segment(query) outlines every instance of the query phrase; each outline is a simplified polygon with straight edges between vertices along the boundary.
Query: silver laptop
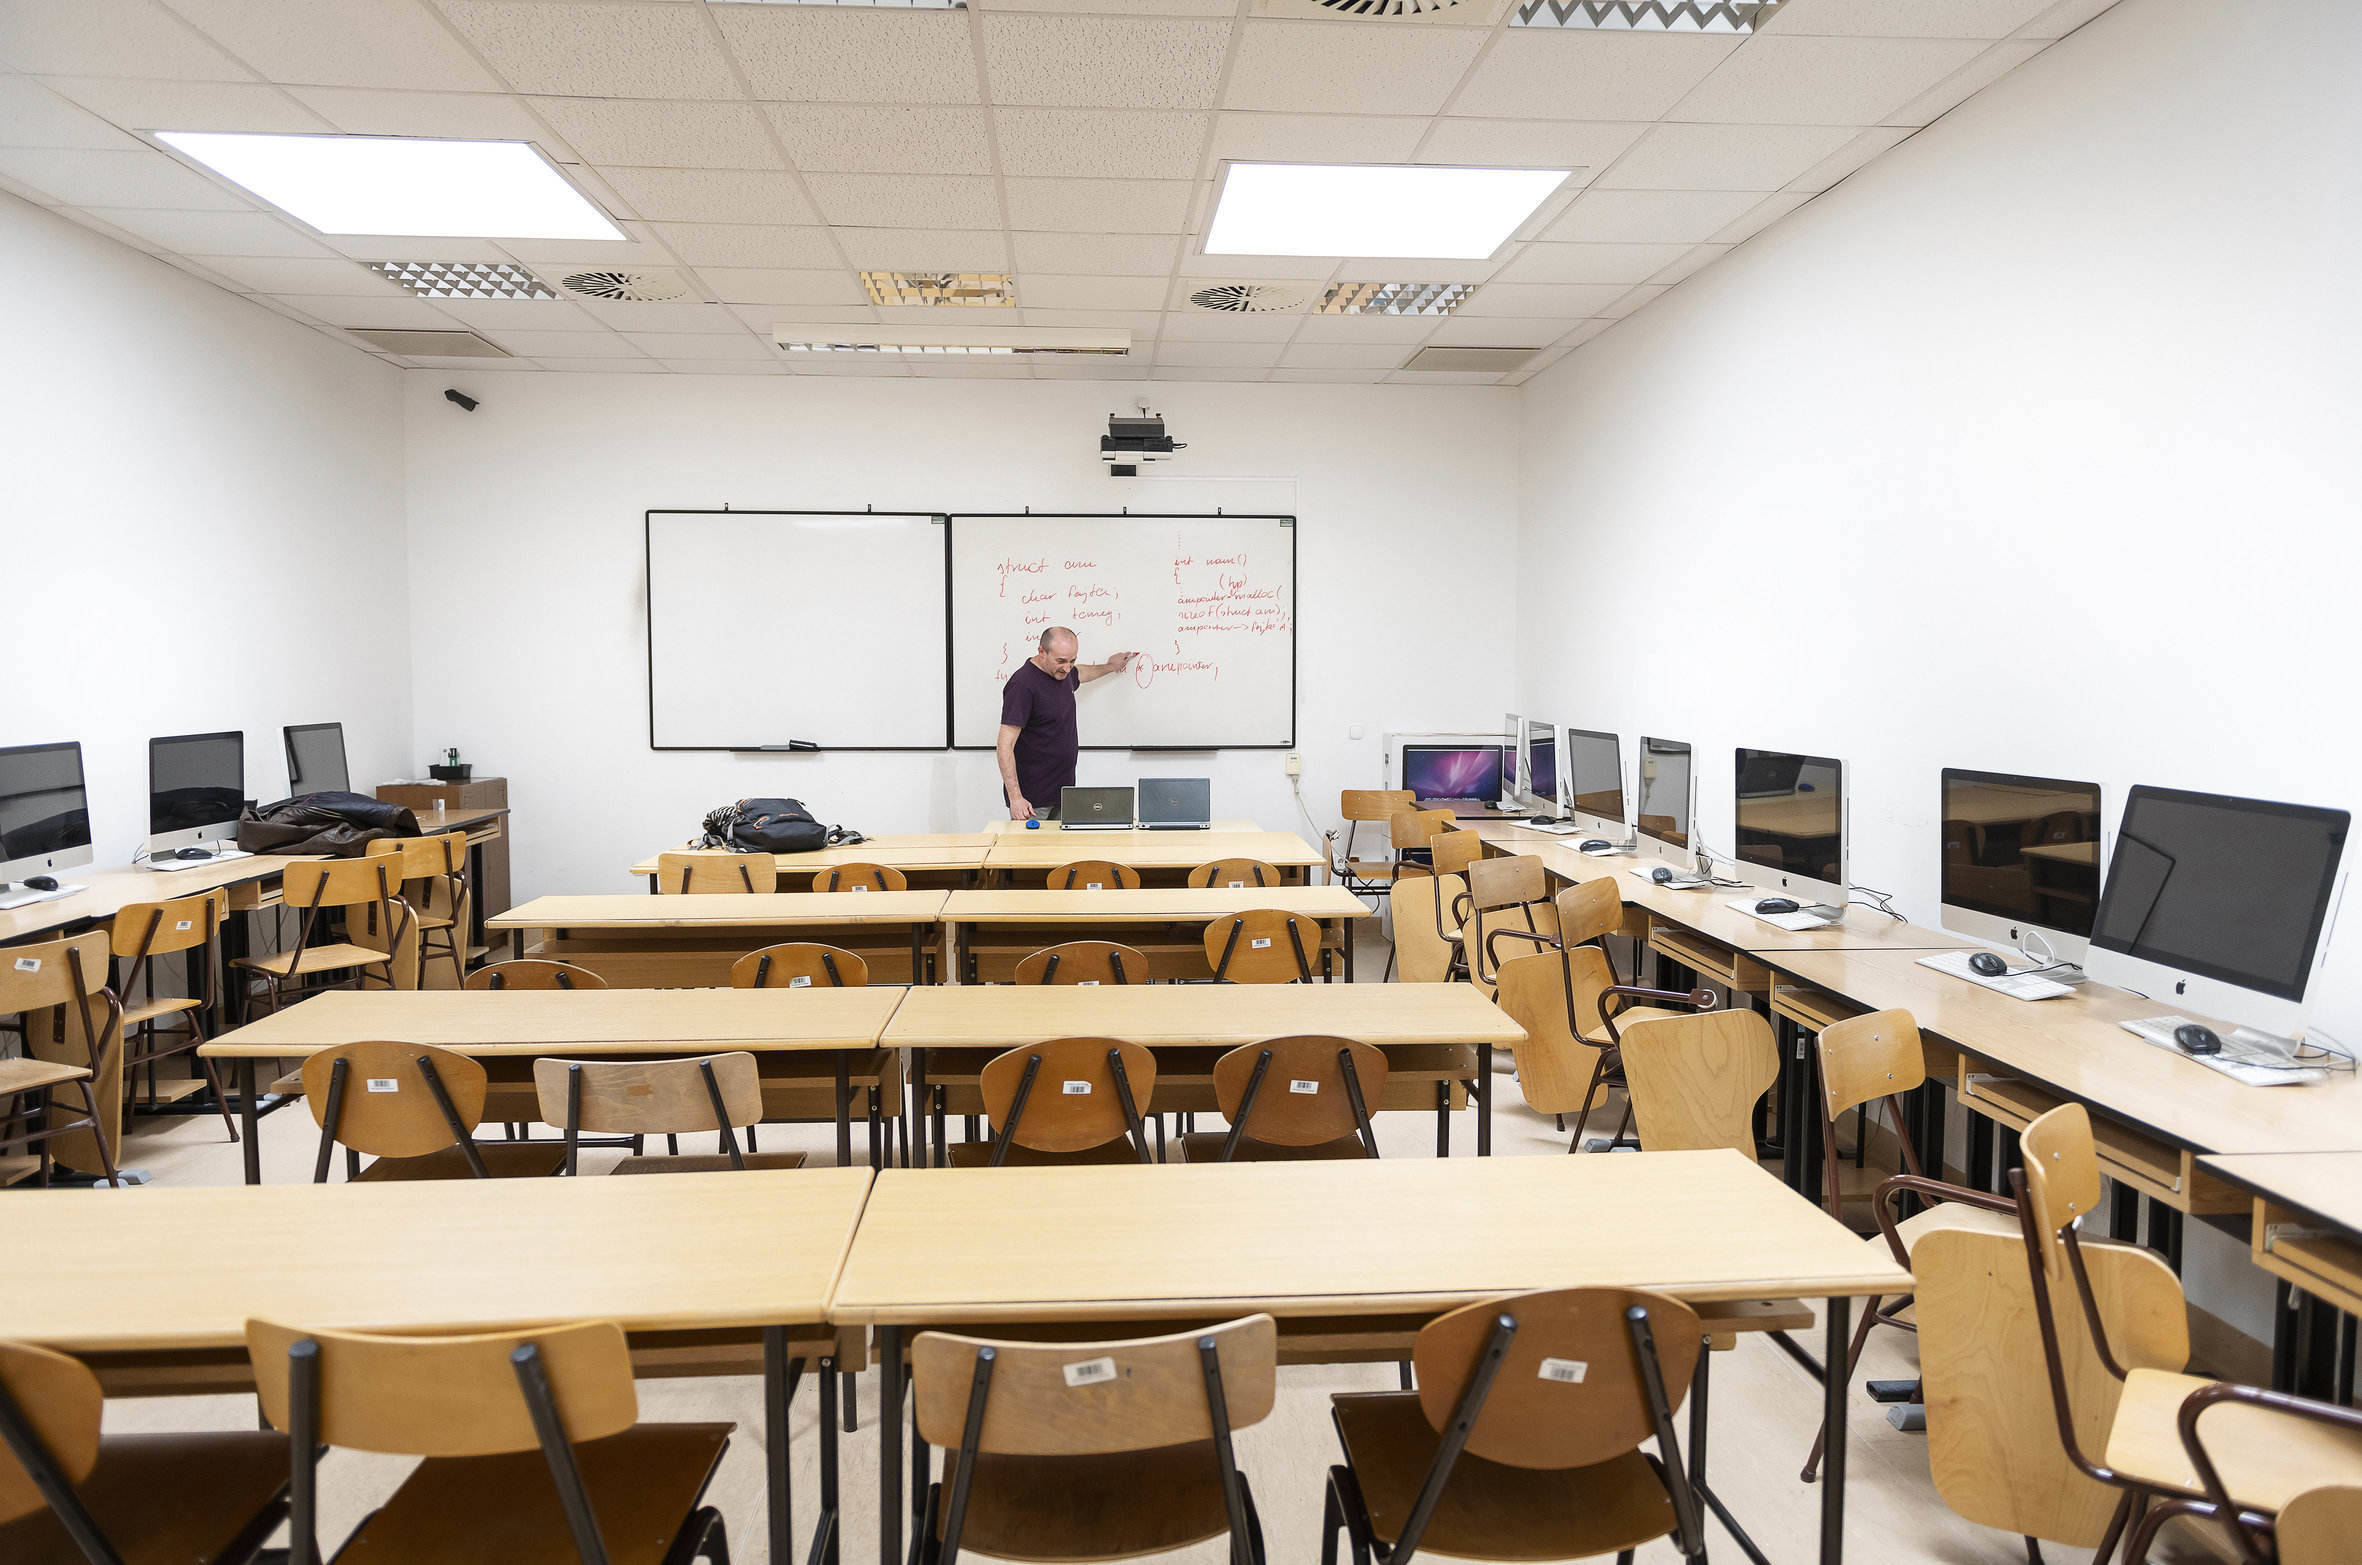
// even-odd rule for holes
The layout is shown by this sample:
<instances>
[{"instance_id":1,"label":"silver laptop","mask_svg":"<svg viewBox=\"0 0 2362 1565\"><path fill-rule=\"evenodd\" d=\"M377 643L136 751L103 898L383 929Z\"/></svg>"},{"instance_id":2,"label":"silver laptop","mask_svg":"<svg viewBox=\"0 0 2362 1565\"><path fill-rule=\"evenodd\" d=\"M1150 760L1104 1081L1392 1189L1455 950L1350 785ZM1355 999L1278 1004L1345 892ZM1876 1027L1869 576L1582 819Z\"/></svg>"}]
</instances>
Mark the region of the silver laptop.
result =
<instances>
[{"instance_id":1,"label":"silver laptop","mask_svg":"<svg viewBox=\"0 0 2362 1565\"><path fill-rule=\"evenodd\" d=\"M1134 790L1129 787L1069 787L1062 789L1059 826L1065 831L1109 831L1134 829Z\"/></svg>"},{"instance_id":2,"label":"silver laptop","mask_svg":"<svg viewBox=\"0 0 2362 1565\"><path fill-rule=\"evenodd\" d=\"M1210 778L1142 778L1139 784L1139 825L1142 830L1210 830Z\"/></svg>"}]
</instances>

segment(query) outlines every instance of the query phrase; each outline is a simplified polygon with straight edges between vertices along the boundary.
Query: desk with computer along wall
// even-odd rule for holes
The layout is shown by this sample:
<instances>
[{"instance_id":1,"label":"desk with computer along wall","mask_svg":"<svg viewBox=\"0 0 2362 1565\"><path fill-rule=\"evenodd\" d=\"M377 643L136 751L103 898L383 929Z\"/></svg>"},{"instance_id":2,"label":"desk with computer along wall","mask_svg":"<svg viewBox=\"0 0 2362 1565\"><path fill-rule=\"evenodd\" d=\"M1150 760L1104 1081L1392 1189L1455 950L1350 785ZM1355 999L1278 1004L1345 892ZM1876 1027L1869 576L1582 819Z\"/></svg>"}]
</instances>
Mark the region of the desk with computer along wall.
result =
<instances>
[{"instance_id":1,"label":"desk with computer along wall","mask_svg":"<svg viewBox=\"0 0 2362 1565\"><path fill-rule=\"evenodd\" d=\"M2252 1197L2250 1248L2252 1262L2276 1280L2273 1385L2302 1394L2352 1405L2358 1356L2354 1317L2362 1316L2362 1151L2272 1152L2204 1158L2202 1172Z\"/></svg>"}]
</instances>

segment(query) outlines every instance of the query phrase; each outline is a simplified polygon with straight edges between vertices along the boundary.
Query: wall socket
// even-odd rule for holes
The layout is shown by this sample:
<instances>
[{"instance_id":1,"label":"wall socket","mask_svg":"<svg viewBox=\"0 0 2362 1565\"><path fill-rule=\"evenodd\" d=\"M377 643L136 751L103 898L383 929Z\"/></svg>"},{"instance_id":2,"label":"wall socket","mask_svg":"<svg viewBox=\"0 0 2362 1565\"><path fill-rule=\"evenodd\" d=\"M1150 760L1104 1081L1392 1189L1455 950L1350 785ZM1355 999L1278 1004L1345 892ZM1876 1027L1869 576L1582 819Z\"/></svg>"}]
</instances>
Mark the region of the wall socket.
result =
<instances>
[{"instance_id":1,"label":"wall socket","mask_svg":"<svg viewBox=\"0 0 2362 1565\"><path fill-rule=\"evenodd\" d=\"M1302 772L1302 763L1300 754L1291 751L1284 757L1284 771L1286 776L1292 779L1300 777Z\"/></svg>"}]
</instances>

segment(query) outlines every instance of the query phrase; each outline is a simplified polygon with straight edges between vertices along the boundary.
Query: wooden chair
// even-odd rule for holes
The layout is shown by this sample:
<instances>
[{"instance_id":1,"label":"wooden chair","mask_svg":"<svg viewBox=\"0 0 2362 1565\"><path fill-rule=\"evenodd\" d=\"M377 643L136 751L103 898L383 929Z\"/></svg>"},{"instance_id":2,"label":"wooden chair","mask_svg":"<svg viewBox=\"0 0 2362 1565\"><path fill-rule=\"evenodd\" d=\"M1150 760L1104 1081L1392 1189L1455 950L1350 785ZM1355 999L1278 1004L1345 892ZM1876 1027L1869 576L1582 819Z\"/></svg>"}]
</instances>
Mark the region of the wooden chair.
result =
<instances>
[{"instance_id":1,"label":"wooden chair","mask_svg":"<svg viewBox=\"0 0 2362 1565\"><path fill-rule=\"evenodd\" d=\"M2088 1113L2078 1102L2051 1110L2027 1126L2021 1137L2022 1167L2010 1171L2060 1437L2069 1460L2084 1476L2123 1491L2098 1557L2106 1560L2119 1534L2151 1503L2164 1499L2173 1514L2215 1519L2227 1529L2246 1559L2264 1559L2256 1539L2268 1535L2271 1517L2306 1489L2362 1482L2362 1412L2165 1370L2127 1365L2116 1358L2076 1231L2081 1218L2098 1210L2103 1188ZM2094 1352L2119 1389L2098 1461L2085 1453L2082 1442L2087 1425L2067 1386L2060 1306L2053 1293L2071 1278ZM2160 1517L2139 1526L2128 1557L2137 1562ZM2186 1307L2170 1271L2163 1273L2176 1312ZM2225 1403L2224 1411L2200 1435L2200 1415Z\"/></svg>"},{"instance_id":2,"label":"wooden chair","mask_svg":"<svg viewBox=\"0 0 2362 1565\"><path fill-rule=\"evenodd\" d=\"M297 937L291 949L264 956L237 958L233 965L260 975L271 1010L275 1012L289 986L324 977L348 975L357 988L374 975L386 988L413 988L417 982L413 913L399 897L400 862L386 855L337 860L289 862L282 875L283 902L301 913ZM314 944L323 914L339 910L344 918L343 940Z\"/></svg>"},{"instance_id":3,"label":"wooden chair","mask_svg":"<svg viewBox=\"0 0 2362 1565\"><path fill-rule=\"evenodd\" d=\"M766 947L742 956L733 963L730 975L733 988L867 987L868 971L866 960L857 953L821 943L789 942Z\"/></svg>"},{"instance_id":4,"label":"wooden chair","mask_svg":"<svg viewBox=\"0 0 2362 1565\"><path fill-rule=\"evenodd\" d=\"M291 1467L288 1565L318 1565L317 1466L323 1447L425 1458L332 1555L342 1560L433 1560L439 1565L509 1565L525 1561L727 1563L723 1518L702 1500L736 1425L723 1423L641 1424L625 1334L614 1322L594 1321L472 1336L370 1335L249 1320L245 1333L260 1404Z\"/></svg>"},{"instance_id":5,"label":"wooden chair","mask_svg":"<svg viewBox=\"0 0 2362 1565\"><path fill-rule=\"evenodd\" d=\"M114 1565L118 1562L242 1562L253 1558L287 1515L287 1438L272 1430L101 1436L102 1391L95 1374L75 1359L37 1347L0 1342L0 1520L0 1559L15 1565Z\"/></svg>"},{"instance_id":6,"label":"wooden chair","mask_svg":"<svg viewBox=\"0 0 2362 1565\"><path fill-rule=\"evenodd\" d=\"M1361 860L1354 857L1355 842L1360 825L1389 823L1397 815L1413 811L1416 797L1411 790L1347 790L1340 792L1340 817L1347 825L1338 863L1332 867L1331 880L1357 895L1380 895L1389 890L1395 877L1395 860L1391 853L1386 859Z\"/></svg>"},{"instance_id":7,"label":"wooden chair","mask_svg":"<svg viewBox=\"0 0 2362 1565\"><path fill-rule=\"evenodd\" d=\"M2326 1486L2299 1494L2280 1511L2274 1528L2279 1565L2337 1565L2346 1558L2356 1538L2362 1538L2362 1486Z\"/></svg>"},{"instance_id":8,"label":"wooden chair","mask_svg":"<svg viewBox=\"0 0 2362 1565\"><path fill-rule=\"evenodd\" d=\"M1252 909L1210 921L1203 932L1203 950L1216 982L1275 984L1312 981L1317 964L1325 968L1321 923L1311 916L1274 909Z\"/></svg>"},{"instance_id":9,"label":"wooden chair","mask_svg":"<svg viewBox=\"0 0 2362 1565\"><path fill-rule=\"evenodd\" d=\"M483 1065L470 1057L428 1045L362 1040L319 1050L303 1063L300 1082L320 1132L313 1182L326 1183L333 1150L341 1142L347 1149L347 1179L365 1181L544 1176L557 1173L566 1160L566 1149L556 1143L476 1141L472 1133L483 1116L489 1077ZM365 1167L358 1166L362 1154L376 1159Z\"/></svg>"},{"instance_id":10,"label":"wooden chair","mask_svg":"<svg viewBox=\"0 0 2362 1565\"><path fill-rule=\"evenodd\" d=\"M1081 860L1055 867L1048 872L1046 883L1050 890L1140 889L1142 879L1134 867L1103 860Z\"/></svg>"},{"instance_id":11,"label":"wooden chair","mask_svg":"<svg viewBox=\"0 0 2362 1565\"><path fill-rule=\"evenodd\" d=\"M1253 858L1226 858L1197 866L1188 873L1187 886L1194 888L1258 889L1279 885L1283 878L1277 867Z\"/></svg>"},{"instance_id":12,"label":"wooden chair","mask_svg":"<svg viewBox=\"0 0 2362 1565\"><path fill-rule=\"evenodd\" d=\"M1407 806L1388 818L1387 825L1391 856L1386 867L1393 889L1411 881L1435 877L1430 845L1435 837L1450 831L1454 819L1448 810L1421 811ZM1403 936L1398 926L1394 936L1396 951L1390 951L1382 981L1393 976ZM1398 901L1390 895L1390 903Z\"/></svg>"},{"instance_id":13,"label":"wooden chair","mask_svg":"<svg viewBox=\"0 0 2362 1565\"><path fill-rule=\"evenodd\" d=\"M1424 873L1399 879L1388 893L1393 948L1388 965L1389 976L1398 971L1403 982L1438 983L1451 980L1459 952L1457 915L1449 912L1464 896L1465 883L1458 875L1437 876Z\"/></svg>"},{"instance_id":14,"label":"wooden chair","mask_svg":"<svg viewBox=\"0 0 2362 1565\"><path fill-rule=\"evenodd\" d=\"M1522 937L1525 943L1557 943L1558 932L1545 869L1538 855L1477 858L1463 870L1467 890L1463 896L1462 959L1471 982L1489 992L1502 957L1499 939ZM1513 943L1511 952L1523 948Z\"/></svg>"},{"instance_id":15,"label":"wooden chair","mask_svg":"<svg viewBox=\"0 0 2362 1565\"><path fill-rule=\"evenodd\" d=\"M1228 1536L1232 1561L1260 1563L1266 1555L1251 1491L1235 1459L1231 1432L1267 1418L1276 1396L1276 1326L1265 1314L1168 1336L1121 1341L1047 1343L985 1340L932 1331L917 1335L911 1349L914 1419L919 1437L946 1450L946 1480L929 1486L918 1556L935 1565L956 1565L964 1547L1007 1560L1096 1561L1160 1554Z\"/></svg>"},{"instance_id":16,"label":"wooden chair","mask_svg":"<svg viewBox=\"0 0 2362 1565\"><path fill-rule=\"evenodd\" d=\"M907 876L900 869L887 865L865 862L850 862L820 869L813 877L812 889L817 892L838 892L903 891L908 889Z\"/></svg>"},{"instance_id":17,"label":"wooden chair","mask_svg":"<svg viewBox=\"0 0 2362 1565\"><path fill-rule=\"evenodd\" d=\"M191 897L124 907L114 917L107 932L118 975L110 986L124 999L122 1065L126 1088L139 1068L146 1067L148 1106L158 1104L157 1062L182 1054L193 1054L208 1038L207 1020L214 1006L219 976L219 937L224 905L223 893L213 890ZM190 995L157 997L154 992L153 958L184 954ZM200 1054L195 1058L234 1144L239 1136L216 1065ZM170 1017L182 1019L170 1025L173 1041L159 1042L159 1023ZM146 978L147 997L132 998Z\"/></svg>"},{"instance_id":18,"label":"wooden chair","mask_svg":"<svg viewBox=\"0 0 2362 1565\"><path fill-rule=\"evenodd\" d=\"M1568 948L1552 947L1503 961L1496 972L1496 1002L1527 1033L1523 1041L1510 1046L1520 1090L1531 1108L1552 1115L1562 1131L1568 1114L1577 1116L1568 1152L1580 1150L1589 1114L1610 1088L1622 1084L1622 1028L1679 1014L1669 1007L1708 1010L1715 1003L1709 991L1662 991L1617 984L1605 952L1595 946L1579 945ZM1610 1146L1622 1141L1627 1127L1620 1127Z\"/></svg>"},{"instance_id":19,"label":"wooden chair","mask_svg":"<svg viewBox=\"0 0 2362 1565\"><path fill-rule=\"evenodd\" d=\"M561 961L541 959L516 959L483 966L468 975L462 987L471 991L501 991L594 990L609 987L600 974Z\"/></svg>"},{"instance_id":20,"label":"wooden chair","mask_svg":"<svg viewBox=\"0 0 2362 1565\"><path fill-rule=\"evenodd\" d=\"M1374 1046L1341 1037L1299 1034L1227 1050L1215 1063L1213 1078L1220 1110L1230 1127L1227 1131L1192 1133L1180 1138L1184 1162L1213 1162L1375 1158L1379 1156L1368 1107L1383 1096L1388 1075L1386 1055Z\"/></svg>"},{"instance_id":21,"label":"wooden chair","mask_svg":"<svg viewBox=\"0 0 2362 1565\"><path fill-rule=\"evenodd\" d=\"M1066 1038L1008 1050L985 1064L978 1086L994 1133L990 1142L964 1142L948 1149L951 1167L980 1167L1151 1162L1143 1118L1152 1100L1157 1071L1154 1055L1141 1045L1104 1038Z\"/></svg>"},{"instance_id":22,"label":"wooden chair","mask_svg":"<svg viewBox=\"0 0 2362 1565\"><path fill-rule=\"evenodd\" d=\"M1757 1153L1752 1123L1753 1108L1778 1075L1777 1050L1769 1021L1750 1009L1710 1011L1690 1016L1665 1016L1622 1026L1620 1055L1641 1146L1646 1151L1695 1150L1726 1147L1753 1161Z\"/></svg>"},{"instance_id":23,"label":"wooden chair","mask_svg":"<svg viewBox=\"0 0 2362 1565\"><path fill-rule=\"evenodd\" d=\"M1038 950L1019 961L1012 979L1018 985L1125 985L1148 980L1148 962L1144 953L1133 947L1108 941L1073 941Z\"/></svg>"},{"instance_id":24,"label":"wooden chair","mask_svg":"<svg viewBox=\"0 0 2362 1565\"><path fill-rule=\"evenodd\" d=\"M114 1153L120 1133L122 1031L120 1002L106 984L108 935L94 931L62 939L9 947L0 966L0 1016L21 1015L26 1019L27 1054L0 1060L0 1099L10 1110L0 1121L0 1147L36 1147L38 1183L48 1185L53 1161L120 1183Z\"/></svg>"},{"instance_id":25,"label":"wooden chair","mask_svg":"<svg viewBox=\"0 0 2362 1565\"><path fill-rule=\"evenodd\" d=\"M1641 1544L1671 1535L1685 1559L1704 1559L1702 1504L1689 1481L1672 1419L1702 1351L1702 1323L1686 1304L1658 1295L1604 1287L1514 1295L1453 1310L1423 1327L1413 1345L1417 1390L1333 1394L1332 1413L1345 1461L1330 1470L1323 1524L1324 1559L1334 1562L1337 1533L1348 1535L1354 1560L1403 1565L1425 1548L1454 1557L1500 1560L1574 1560L1613 1552L1626 1565ZM1639 1448L1654 1438L1655 1461Z\"/></svg>"},{"instance_id":26,"label":"wooden chair","mask_svg":"<svg viewBox=\"0 0 2362 1565\"><path fill-rule=\"evenodd\" d=\"M1429 874L1450 879L1459 888L1448 911L1440 897L1431 908L1434 935L1451 947L1450 975L1464 977L1467 967L1462 928L1467 914L1468 867L1486 857L1482 836L1473 830L1444 830L1432 838L1427 849Z\"/></svg>"},{"instance_id":27,"label":"wooden chair","mask_svg":"<svg viewBox=\"0 0 2362 1565\"><path fill-rule=\"evenodd\" d=\"M659 854L657 882L659 893L684 894L772 893L776 888L776 862L770 854L727 854L708 851L675 851Z\"/></svg>"},{"instance_id":28,"label":"wooden chair","mask_svg":"<svg viewBox=\"0 0 2362 1565\"><path fill-rule=\"evenodd\" d=\"M400 893L412 910L419 935L419 959L422 970L428 961L443 960L451 964L454 986L460 985L466 975L471 940L472 896L469 878L469 843L464 830L429 836L379 839L368 846L369 856L391 856L401 860Z\"/></svg>"},{"instance_id":29,"label":"wooden chair","mask_svg":"<svg viewBox=\"0 0 2362 1565\"><path fill-rule=\"evenodd\" d=\"M764 1116L763 1095L753 1054L737 1053L640 1061L535 1059L534 1079L542 1121L564 1132L564 1174L577 1173L579 1137L584 1133L633 1136L716 1132L721 1150L715 1155L627 1156L611 1171L616 1174L678 1173L802 1168L805 1153L744 1154L737 1143L736 1130L758 1124Z\"/></svg>"},{"instance_id":30,"label":"wooden chair","mask_svg":"<svg viewBox=\"0 0 2362 1565\"><path fill-rule=\"evenodd\" d=\"M1620 889L1612 877L1604 877L1571 886L1554 897L1557 943L1569 947L1592 944L1606 953L1605 938L1623 931L1625 912ZM1609 969L1615 971L1613 953L1609 954Z\"/></svg>"}]
</instances>

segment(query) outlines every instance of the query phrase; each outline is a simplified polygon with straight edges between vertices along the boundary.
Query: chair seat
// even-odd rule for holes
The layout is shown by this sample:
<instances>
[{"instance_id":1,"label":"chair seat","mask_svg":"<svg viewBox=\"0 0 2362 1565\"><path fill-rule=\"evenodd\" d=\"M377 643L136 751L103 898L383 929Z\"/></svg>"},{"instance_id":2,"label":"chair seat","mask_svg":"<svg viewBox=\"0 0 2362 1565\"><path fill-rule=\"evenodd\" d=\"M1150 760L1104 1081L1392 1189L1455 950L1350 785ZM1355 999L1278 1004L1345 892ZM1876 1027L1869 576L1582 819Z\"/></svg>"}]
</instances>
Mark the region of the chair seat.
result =
<instances>
[{"instance_id":1,"label":"chair seat","mask_svg":"<svg viewBox=\"0 0 2362 1565\"><path fill-rule=\"evenodd\" d=\"M1017 1560L1099 1561L1162 1553L1228 1533L1216 1450L1210 1441L1151 1450L1078 1456L982 1455L977 1462L960 1539L963 1552ZM946 1452L937 1528L948 1515L953 1452Z\"/></svg>"},{"instance_id":2,"label":"chair seat","mask_svg":"<svg viewBox=\"0 0 2362 1565\"><path fill-rule=\"evenodd\" d=\"M2199 1420L2198 1434L2233 1499L2247 1507L2276 1512L2299 1493L2319 1486L2362 1483L2362 1432L2333 1429L2320 1423L2249 1405L2233 1403L2212 1408ZM2212 1382L2204 1378L2157 1370L2133 1369L2127 1377L2109 1433L2105 1462L2122 1473L2157 1487L2199 1494L2202 1486L2179 1437L2178 1418L2182 1403L2191 1392Z\"/></svg>"},{"instance_id":3,"label":"chair seat","mask_svg":"<svg viewBox=\"0 0 2362 1565\"><path fill-rule=\"evenodd\" d=\"M448 929L453 927L455 920L450 915L428 912L416 912L414 915L417 928L423 931Z\"/></svg>"},{"instance_id":4,"label":"chair seat","mask_svg":"<svg viewBox=\"0 0 2362 1565\"><path fill-rule=\"evenodd\" d=\"M345 970L361 966L390 963L391 958L387 952L352 944L331 943L306 947L296 952L284 952L234 959L234 966L266 972L281 978L303 974Z\"/></svg>"},{"instance_id":5,"label":"chair seat","mask_svg":"<svg viewBox=\"0 0 2362 1565\"><path fill-rule=\"evenodd\" d=\"M127 1029L163 1016L197 1011L202 1008L202 1002L190 997L155 997L125 1008L121 1024Z\"/></svg>"},{"instance_id":6,"label":"chair seat","mask_svg":"<svg viewBox=\"0 0 2362 1565\"><path fill-rule=\"evenodd\" d=\"M1048 1167L1084 1165L1134 1164L1139 1160L1131 1141L1125 1137L1082 1151L1067 1153L1042 1152L1022 1145L1013 1146L1003 1167ZM955 1167L978 1168L987 1166L991 1161L992 1143L989 1139L955 1144L949 1148L949 1165Z\"/></svg>"},{"instance_id":7,"label":"chair seat","mask_svg":"<svg viewBox=\"0 0 2362 1565\"><path fill-rule=\"evenodd\" d=\"M478 1141L474 1144L492 1178L553 1177L564 1165L564 1145L550 1142ZM363 1168L360 1182L466 1179L474 1177L461 1148L455 1145L432 1154L405 1158L380 1158Z\"/></svg>"},{"instance_id":8,"label":"chair seat","mask_svg":"<svg viewBox=\"0 0 2362 1565\"><path fill-rule=\"evenodd\" d=\"M420 1465L382 1508L369 1516L337 1557L341 1565L464 1565L578 1565L579 1558L544 1457L538 1448L490 1457L429 1459ZM646 1424L574 1447L587 1494L614 1565L661 1565L688 1516L697 1508L735 1425L723 1423Z\"/></svg>"},{"instance_id":9,"label":"chair seat","mask_svg":"<svg viewBox=\"0 0 2362 1565\"><path fill-rule=\"evenodd\" d=\"M1349 1135L1332 1141L1308 1146L1273 1144L1243 1136L1232 1156L1232 1161L1302 1161L1360 1159L1368 1155L1358 1137ZM1221 1151L1228 1132L1191 1132L1179 1138L1183 1161L1191 1163L1213 1163L1221 1161Z\"/></svg>"},{"instance_id":10,"label":"chair seat","mask_svg":"<svg viewBox=\"0 0 2362 1565\"><path fill-rule=\"evenodd\" d=\"M1645 1456L1634 1450L1591 1467L1555 1470L1521 1469L1462 1453L1419 1542L1419 1553L1487 1560L1571 1560L1616 1552L1670 1534L1677 1524L1672 1503ZM1420 1409L1417 1392L1335 1393L1331 1404L1346 1458L1360 1487L1376 1538L1389 1544L1401 1535L1440 1441Z\"/></svg>"},{"instance_id":11,"label":"chair seat","mask_svg":"<svg viewBox=\"0 0 2362 1565\"><path fill-rule=\"evenodd\" d=\"M76 1491L127 1565L199 1565L224 1558L233 1542L260 1542L277 1524L289 1475L288 1439L281 1432L249 1432L107 1436L102 1442L97 1465ZM45 1507L0 1527L0 1559L15 1565L87 1565L87 1558Z\"/></svg>"},{"instance_id":12,"label":"chair seat","mask_svg":"<svg viewBox=\"0 0 2362 1565\"><path fill-rule=\"evenodd\" d=\"M70 1081L88 1078L91 1074L88 1068L27 1057L0 1059L0 1096L26 1092Z\"/></svg>"},{"instance_id":13,"label":"chair seat","mask_svg":"<svg viewBox=\"0 0 2362 1565\"><path fill-rule=\"evenodd\" d=\"M734 1171L727 1154L707 1154L634 1156L623 1159L610 1172L615 1175L722 1172ZM746 1171L799 1169L805 1166L808 1154L800 1152L742 1154Z\"/></svg>"},{"instance_id":14,"label":"chair seat","mask_svg":"<svg viewBox=\"0 0 2362 1565\"><path fill-rule=\"evenodd\" d=\"M1956 1201L1944 1201L1932 1205L1899 1224L1898 1229L1908 1255L1925 1235L1939 1231L1962 1230L2016 1237L2021 1231L2015 1214L1991 1211ZM1876 1258L1892 1258L1883 1234L1873 1234L1866 1241Z\"/></svg>"},{"instance_id":15,"label":"chair seat","mask_svg":"<svg viewBox=\"0 0 2362 1565\"><path fill-rule=\"evenodd\" d=\"M1634 1005L1615 1013L1614 1020L1619 1031L1627 1030L1638 1023L1674 1017L1687 1017L1696 1013L1685 1010L1679 1011L1656 1007ZM1596 1047L1611 1047L1615 1041L1603 1027L1594 1034L1586 1034L1585 1041Z\"/></svg>"}]
</instances>

